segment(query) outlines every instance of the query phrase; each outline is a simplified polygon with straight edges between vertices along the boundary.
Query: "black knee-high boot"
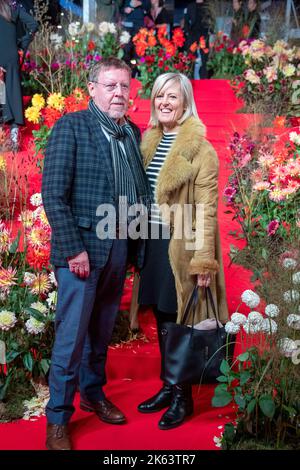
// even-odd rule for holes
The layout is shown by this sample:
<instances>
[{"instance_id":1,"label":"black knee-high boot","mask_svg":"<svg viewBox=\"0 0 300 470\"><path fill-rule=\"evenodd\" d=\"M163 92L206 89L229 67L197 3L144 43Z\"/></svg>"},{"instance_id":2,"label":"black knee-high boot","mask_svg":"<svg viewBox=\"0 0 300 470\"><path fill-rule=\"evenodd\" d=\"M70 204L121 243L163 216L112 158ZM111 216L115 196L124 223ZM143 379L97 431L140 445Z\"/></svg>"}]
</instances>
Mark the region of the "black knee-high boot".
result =
<instances>
[{"instance_id":1,"label":"black knee-high boot","mask_svg":"<svg viewBox=\"0 0 300 470\"><path fill-rule=\"evenodd\" d=\"M160 429L165 430L171 429L176 427L182 424L186 418L193 413L192 386L188 384L182 383L184 384L177 384L173 386L173 390L172 399L171 403L169 407L162 416L160 420L158 425Z\"/></svg>"},{"instance_id":2,"label":"black knee-high boot","mask_svg":"<svg viewBox=\"0 0 300 470\"><path fill-rule=\"evenodd\" d=\"M168 407L171 403L172 398L173 394L173 386L165 382L160 390L153 396L141 403L138 407L138 411L145 413L150 413L159 411L166 407ZM163 312L159 312L156 308L154 312L157 322L157 328L159 348L161 354L161 324L165 321L176 321L176 316L172 314L168 314Z\"/></svg>"}]
</instances>

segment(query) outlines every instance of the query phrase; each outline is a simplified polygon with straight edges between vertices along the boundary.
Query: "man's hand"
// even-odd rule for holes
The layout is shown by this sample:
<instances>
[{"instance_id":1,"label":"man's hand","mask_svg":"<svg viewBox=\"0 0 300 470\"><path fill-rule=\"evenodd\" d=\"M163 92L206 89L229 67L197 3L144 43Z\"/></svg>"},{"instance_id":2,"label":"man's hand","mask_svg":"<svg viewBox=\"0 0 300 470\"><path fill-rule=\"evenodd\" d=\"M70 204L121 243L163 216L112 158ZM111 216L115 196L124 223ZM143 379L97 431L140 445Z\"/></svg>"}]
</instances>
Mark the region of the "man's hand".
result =
<instances>
[{"instance_id":1,"label":"man's hand","mask_svg":"<svg viewBox=\"0 0 300 470\"><path fill-rule=\"evenodd\" d=\"M77 255L72 257L70 257L67 259L69 266L69 270L79 277L79 278L84 279L88 277L90 273L90 267L88 255L86 251L84 251Z\"/></svg>"},{"instance_id":2,"label":"man's hand","mask_svg":"<svg viewBox=\"0 0 300 470\"><path fill-rule=\"evenodd\" d=\"M125 14L130 14L133 10L133 8L127 7L124 9Z\"/></svg>"},{"instance_id":3,"label":"man's hand","mask_svg":"<svg viewBox=\"0 0 300 470\"><path fill-rule=\"evenodd\" d=\"M198 274L197 277L197 282L198 286L203 287L208 287L210 284L211 280L211 276L208 272L207 274Z\"/></svg>"},{"instance_id":4,"label":"man's hand","mask_svg":"<svg viewBox=\"0 0 300 470\"><path fill-rule=\"evenodd\" d=\"M3 81L4 79L4 75L6 71L3 67L0 66L0 80Z\"/></svg>"}]
</instances>

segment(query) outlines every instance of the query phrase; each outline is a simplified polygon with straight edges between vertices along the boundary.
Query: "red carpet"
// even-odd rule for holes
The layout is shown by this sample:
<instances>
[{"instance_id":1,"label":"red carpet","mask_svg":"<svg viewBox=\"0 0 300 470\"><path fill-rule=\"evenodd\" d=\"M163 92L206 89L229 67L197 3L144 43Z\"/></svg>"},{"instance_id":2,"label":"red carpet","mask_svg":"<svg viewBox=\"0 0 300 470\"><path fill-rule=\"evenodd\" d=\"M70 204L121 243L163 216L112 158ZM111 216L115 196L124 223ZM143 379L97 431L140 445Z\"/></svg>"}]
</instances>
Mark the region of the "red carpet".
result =
<instances>
[{"instance_id":1,"label":"red carpet","mask_svg":"<svg viewBox=\"0 0 300 470\"><path fill-rule=\"evenodd\" d=\"M136 411L137 404L158 390L160 385L159 376L159 359L155 328L151 312L139 312L140 324L149 342L138 341L115 348L110 348L107 367L108 383L106 390L107 396L125 412L128 418L128 424L120 426L114 426L102 423L93 415L84 412L77 408L72 420L74 443L75 449L119 450L132 449L158 450L162 449L177 450L203 450L216 449L213 439L215 435L219 436L221 432L220 427L234 417L232 408L212 408L210 404L214 386L203 385L199 391L196 386L194 390L195 404L195 413L182 427L168 431L158 430L157 424L161 413L146 415L141 414ZM222 193L228 177L227 158L227 145L234 130L241 131L247 129L255 117L236 113L241 104L236 99L226 80L202 80L194 82L194 91L198 110L200 117L206 125L208 138L214 146L220 158L220 198L219 211L229 309L231 313L238 307L240 295L244 289L249 288L249 273L241 268L234 266L229 267L229 244L237 244L227 233L236 227L229 214L224 214L225 207L222 200ZM0 425L0 449L30 449L39 450L44 449L45 433L45 417L33 422L21 420L14 423ZM134 122L138 124L142 130L147 127L150 107L149 101L135 99L130 113ZM36 176L34 161L32 167L26 170L30 177L30 195L39 188L40 176ZM126 291L123 298L122 307L128 307L131 298ZM23 140L23 152L30 143L26 134ZM133 98L135 97L137 84L134 80ZM78 396L75 402L78 406ZM18 157L22 158L22 151Z\"/></svg>"}]
</instances>

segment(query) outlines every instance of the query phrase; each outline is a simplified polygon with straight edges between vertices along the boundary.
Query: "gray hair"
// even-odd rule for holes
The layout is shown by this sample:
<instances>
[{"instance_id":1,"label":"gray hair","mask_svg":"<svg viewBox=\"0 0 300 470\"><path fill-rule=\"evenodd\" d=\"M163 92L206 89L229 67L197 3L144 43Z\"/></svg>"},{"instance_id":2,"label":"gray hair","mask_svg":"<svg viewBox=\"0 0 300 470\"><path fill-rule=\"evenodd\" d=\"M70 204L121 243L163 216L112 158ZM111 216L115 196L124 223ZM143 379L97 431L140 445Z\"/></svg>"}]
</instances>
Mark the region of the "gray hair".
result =
<instances>
[{"instance_id":1,"label":"gray hair","mask_svg":"<svg viewBox=\"0 0 300 470\"><path fill-rule=\"evenodd\" d=\"M154 127L158 127L159 125L155 109L155 97L159 94L166 84L170 82L179 83L184 103L184 112L180 119L178 120L178 124L182 124L185 120L192 116L199 119L199 118L194 99L193 91L191 83L187 76L181 73L164 73L156 78L153 87L151 95L151 108L150 125Z\"/></svg>"},{"instance_id":2,"label":"gray hair","mask_svg":"<svg viewBox=\"0 0 300 470\"><path fill-rule=\"evenodd\" d=\"M108 58L104 58L102 59L91 67L89 71L88 81L91 82L97 81L99 74L102 70L113 69L122 70L126 70L128 73L130 77L132 72L130 67L122 60L114 57L110 57Z\"/></svg>"}]
</instances>

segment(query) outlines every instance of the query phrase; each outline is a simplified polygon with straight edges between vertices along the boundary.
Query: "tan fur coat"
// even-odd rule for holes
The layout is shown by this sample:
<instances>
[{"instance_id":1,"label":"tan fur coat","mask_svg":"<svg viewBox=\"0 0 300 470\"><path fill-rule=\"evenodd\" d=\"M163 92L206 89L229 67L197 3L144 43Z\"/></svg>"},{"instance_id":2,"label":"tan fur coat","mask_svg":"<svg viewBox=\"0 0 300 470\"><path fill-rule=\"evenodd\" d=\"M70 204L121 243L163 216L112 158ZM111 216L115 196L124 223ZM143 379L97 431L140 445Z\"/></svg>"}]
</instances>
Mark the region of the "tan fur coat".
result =
<instances>
[{"instance_id":1,"label":"tan fur coat","mask_svg":"<svg viewBox=\"0 0 300 470\"><path fill-rule=\"evenodd\" d=\"M218 192L218 172L219 164L217 155L211 144L205 139L206 129L201 120L191 117L182 124L175 141L168 154L158 177L156 197L158 204L178 205L182 211L184 204L190 203L193 208L192 222L181 218L179 208L179 219L174 215L168 219L174 228L169 247L169 259L175 278L178 307L178 322L181 318L187 301L195 284L197 274L210 272L213 276L213 280L211 284L212 293L218 308L219 317L222 322L227 321L228 317L223 266L217 218ZM144 162L146 169L154 156L158 145L162 137L162 131L159 127L148 130L144 135L141 146ZM196 322L207 318L206 305L202 297L196 316ZM176 232L179 220L184 220L181 234ZM197 242L194 247L187 249L187 243ZM196 205L201 208L200 215L196 217ZM167 220L167 213L162 209L162 216ZM209 317L213 316L210 308ZM191 233L194 238L190 239Z\"/></svg>"}]
</instances>

